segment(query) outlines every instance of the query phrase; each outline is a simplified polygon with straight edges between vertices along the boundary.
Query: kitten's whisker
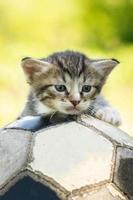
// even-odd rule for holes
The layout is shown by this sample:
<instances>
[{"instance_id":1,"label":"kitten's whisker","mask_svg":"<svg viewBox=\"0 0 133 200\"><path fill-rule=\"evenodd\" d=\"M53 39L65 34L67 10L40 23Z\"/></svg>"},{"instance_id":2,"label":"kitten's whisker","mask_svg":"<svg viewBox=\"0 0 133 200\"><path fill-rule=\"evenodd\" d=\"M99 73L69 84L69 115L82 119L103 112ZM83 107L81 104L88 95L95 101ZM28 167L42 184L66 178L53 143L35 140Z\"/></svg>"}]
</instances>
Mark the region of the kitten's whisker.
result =
<instances>
[{"instance_id":1,"label":"kitten's whisker","mask_svg":"<svg viewBox=\"0 0 133 200\"><path fill-rule=\"evenodd\" d=\"M56 111L52 113L49 120L52 120L53 116L55 115L57 111Z\"/></svg>"}]
</instances>

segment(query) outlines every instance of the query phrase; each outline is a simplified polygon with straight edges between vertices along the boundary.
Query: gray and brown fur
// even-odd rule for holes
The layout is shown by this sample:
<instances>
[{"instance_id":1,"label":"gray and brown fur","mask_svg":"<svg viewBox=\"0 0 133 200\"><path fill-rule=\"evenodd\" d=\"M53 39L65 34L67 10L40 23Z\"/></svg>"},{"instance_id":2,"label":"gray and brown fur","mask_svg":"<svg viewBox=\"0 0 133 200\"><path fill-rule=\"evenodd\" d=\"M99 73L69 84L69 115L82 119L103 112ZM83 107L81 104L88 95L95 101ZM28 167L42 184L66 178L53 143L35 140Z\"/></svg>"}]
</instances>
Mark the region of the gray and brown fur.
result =
<instances>
[{"instance_id":1,"label":"gray and brown fur","mask_svg":"<svg viewBox=\"0 0 133 200\"><path fill-rule=\"evenodd\" d=\"M81 53L72 51L65 51L63 52L58 52L51 55L46 58L38 59L29 58L29 57L22 60L22 66L26 76L28 82L30 86L30 91L26 105L23 112L21 116L34 115L52 115L57 112L63 114L68 115L78 115L82 113L87 113L115 125L120 125L120 120L119 116L115 110L109 106L105 100L101 97L100 93L102 88L105 83L108 76L112 70L119 62L114 59L96 59L96 60L88 58L87 56ZM67 91L61 92L56 92L55 85L65 85ZM90 92L83 92L82 89L85 84L91 86ZM72 102L78 102L76 106Z\"/></svg>"}]
</instances>

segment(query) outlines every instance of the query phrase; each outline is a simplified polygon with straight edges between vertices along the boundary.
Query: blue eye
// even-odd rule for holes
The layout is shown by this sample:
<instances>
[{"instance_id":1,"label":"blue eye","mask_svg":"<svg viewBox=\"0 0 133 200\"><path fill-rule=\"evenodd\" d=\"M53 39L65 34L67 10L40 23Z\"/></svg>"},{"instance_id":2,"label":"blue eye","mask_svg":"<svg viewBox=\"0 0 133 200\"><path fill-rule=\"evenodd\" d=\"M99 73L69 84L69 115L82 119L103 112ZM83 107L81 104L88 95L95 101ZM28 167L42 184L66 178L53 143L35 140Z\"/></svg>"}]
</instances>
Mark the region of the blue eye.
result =
<instances>
[{"instance_id":1,"label":"blue eye","mask_svg":"<svg viewBox=\"0 0 133 200\"><path fill-rule=\"evenodd\" d=\"M55 85L55 89L59 92L63 92L67 90L65 85Z\"/></svg>"},{"instance_id":2,"label":"blue eye","mask_svg":"<svg viewBox=\"0 0 133 200\"><path fill-rule=\"evenodd\" d=\"M91 91L92 86L88 85L84 85L82 88L82 92L86 92L87 93Z\"/></svg>"}]
</instances>

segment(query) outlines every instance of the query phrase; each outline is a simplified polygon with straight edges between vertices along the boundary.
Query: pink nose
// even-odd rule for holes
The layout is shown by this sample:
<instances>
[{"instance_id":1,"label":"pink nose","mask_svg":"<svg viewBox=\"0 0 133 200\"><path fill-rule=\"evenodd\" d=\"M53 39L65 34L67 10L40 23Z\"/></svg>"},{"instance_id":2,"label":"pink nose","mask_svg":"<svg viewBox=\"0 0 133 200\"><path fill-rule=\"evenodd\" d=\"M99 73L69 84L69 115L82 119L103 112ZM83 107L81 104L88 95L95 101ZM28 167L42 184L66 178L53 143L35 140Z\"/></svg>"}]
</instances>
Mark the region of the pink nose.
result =
<instances>
[{"instance_id":1,"label":"pink nose","mask_svg":"<svg viewBox=\"0 0 133 200\"><path fill-rule=\"evenodd\" d=\"M74 106L76 106L81 102L79 101L74 100L70 101Z\"/></svg>"}]
</instances>

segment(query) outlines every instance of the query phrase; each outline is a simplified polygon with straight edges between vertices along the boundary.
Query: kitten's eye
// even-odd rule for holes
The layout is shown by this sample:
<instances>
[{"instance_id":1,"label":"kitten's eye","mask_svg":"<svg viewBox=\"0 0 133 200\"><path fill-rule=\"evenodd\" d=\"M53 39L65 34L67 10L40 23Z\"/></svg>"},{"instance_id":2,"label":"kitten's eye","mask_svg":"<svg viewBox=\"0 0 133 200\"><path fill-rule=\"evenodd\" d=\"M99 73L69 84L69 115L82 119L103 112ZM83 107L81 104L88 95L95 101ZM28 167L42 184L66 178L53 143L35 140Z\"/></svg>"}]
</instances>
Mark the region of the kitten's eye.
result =
<instances>
[{"instance_id":1,"label":"kitten's eye","mask_svg":"<svg viewBox=\"0 0 133 200\"><path fill-rule=\"evenodd\" d=\"M60 92L62 92L66 91L66 86L64 85L55 85L56 90Z\"/></svg>"},{"instance_id":2,"label":"kitten's eye","mask_svg":"<svg viewBox=\"0 0 133 200\"><path fill-rule=\"evenodd\" d=\"M82 88L82 92L86 92L86 93L91 91L92 86L88 85L84 85Z\"/></svg>"}]
</instances>

